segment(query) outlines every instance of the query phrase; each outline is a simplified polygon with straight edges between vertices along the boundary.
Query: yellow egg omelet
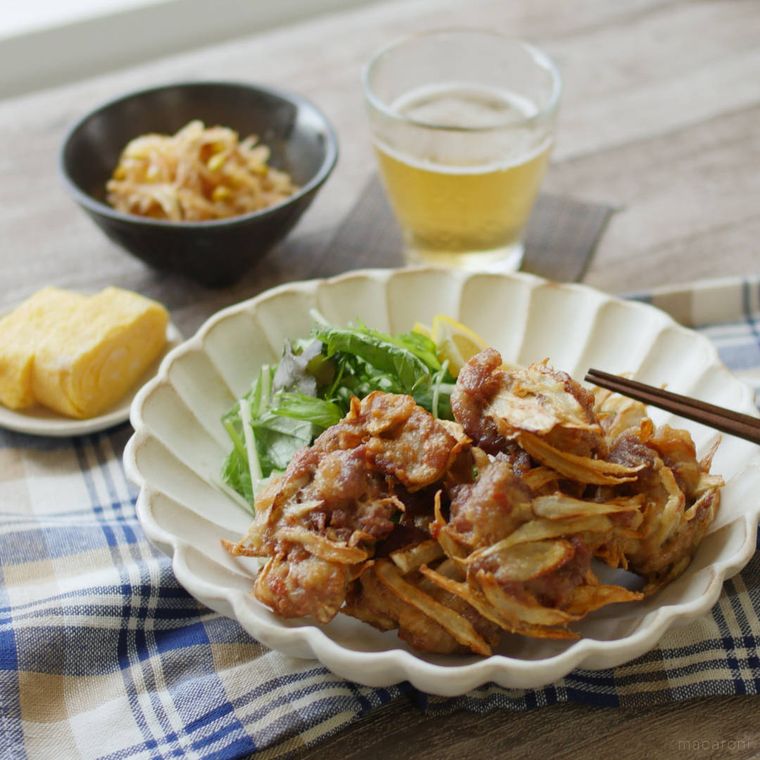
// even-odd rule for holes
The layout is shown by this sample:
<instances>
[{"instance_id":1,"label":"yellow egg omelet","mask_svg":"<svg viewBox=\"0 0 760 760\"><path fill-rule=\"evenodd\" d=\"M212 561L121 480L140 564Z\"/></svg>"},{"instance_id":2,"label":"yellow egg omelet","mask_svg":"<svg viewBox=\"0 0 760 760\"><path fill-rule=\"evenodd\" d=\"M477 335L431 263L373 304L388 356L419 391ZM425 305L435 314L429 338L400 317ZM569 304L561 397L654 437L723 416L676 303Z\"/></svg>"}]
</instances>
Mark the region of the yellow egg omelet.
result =
<instances>
[{"instance_id":1,"label":"yellow egg omelet","mask_svg":"<svg viewBox=\"0 0 760 760\"><path fill-rule=\"evenodd\" d=\"M45 288L32 296L9 315L0 320L0 402L11 409L21 409L39 403L68 416L79 418L92 417L106 410L122 397L158 356L165 346L168 314L163 306L138 294L117 288L108 288L90 297L53 288Z\"/></svg>"},{"instance_id":2,"label":"yellow egg omelet","mask_svg":"<svg viewBox=\"0 0 760 760\"><path fill-rule=\"evenodd\" d=\"M36 347L52 326L69 321L76 308L86 300L84 296L49 286L39 291L26 300L11 313L0 319L0 403L12 409L21 409L34 405L35 399L32 389L32 377Z\"/></svg>"}]
</instances>

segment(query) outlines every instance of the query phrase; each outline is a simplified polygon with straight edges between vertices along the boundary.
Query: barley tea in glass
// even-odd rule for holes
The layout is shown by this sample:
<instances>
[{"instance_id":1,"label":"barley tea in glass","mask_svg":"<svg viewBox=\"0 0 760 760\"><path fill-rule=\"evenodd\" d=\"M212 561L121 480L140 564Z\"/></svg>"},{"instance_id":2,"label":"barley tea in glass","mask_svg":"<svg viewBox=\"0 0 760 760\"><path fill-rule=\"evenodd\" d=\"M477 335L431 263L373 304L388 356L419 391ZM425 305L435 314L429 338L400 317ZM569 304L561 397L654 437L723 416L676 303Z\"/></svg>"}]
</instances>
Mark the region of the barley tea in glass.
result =
<instances>
[{"instance_id":1,"label":"barley tea in glass","mask_svg":"<svg viewBox=\"0 0 760 760\"><path fill-rule=\"evenodd\" d=\"M557 69L547 55L529 43L486 31L446 30L409 37L378 52L364 70L364 86L374 146L387 195L403 233L408 261L469 269L511 270L519 267L523 254L523 236L551 151L561 84Z\"/></svg>"}]
</instances>

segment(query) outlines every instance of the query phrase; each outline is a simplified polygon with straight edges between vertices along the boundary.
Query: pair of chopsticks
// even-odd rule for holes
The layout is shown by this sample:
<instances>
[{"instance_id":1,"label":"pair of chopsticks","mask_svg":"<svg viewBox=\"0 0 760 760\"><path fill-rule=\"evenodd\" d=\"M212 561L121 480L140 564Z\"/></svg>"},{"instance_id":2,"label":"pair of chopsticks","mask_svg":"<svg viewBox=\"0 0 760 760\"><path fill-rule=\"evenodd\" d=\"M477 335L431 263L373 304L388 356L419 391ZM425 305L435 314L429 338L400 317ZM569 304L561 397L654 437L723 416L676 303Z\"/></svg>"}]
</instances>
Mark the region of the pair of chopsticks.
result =
<instances>
[{"instance_id":1,"label":"pair of chopsticks","mask_svg":"<svg viewBox=\"0 0 760 760\"><path fill-rule=\"evenodd\" d=\"M679 416L705 425L720 431L760 445L760 419L753 417L639 382L594 369L590 369L585 377L586 381L641 402L673 413Z\"/></svg>"}]
</instances>

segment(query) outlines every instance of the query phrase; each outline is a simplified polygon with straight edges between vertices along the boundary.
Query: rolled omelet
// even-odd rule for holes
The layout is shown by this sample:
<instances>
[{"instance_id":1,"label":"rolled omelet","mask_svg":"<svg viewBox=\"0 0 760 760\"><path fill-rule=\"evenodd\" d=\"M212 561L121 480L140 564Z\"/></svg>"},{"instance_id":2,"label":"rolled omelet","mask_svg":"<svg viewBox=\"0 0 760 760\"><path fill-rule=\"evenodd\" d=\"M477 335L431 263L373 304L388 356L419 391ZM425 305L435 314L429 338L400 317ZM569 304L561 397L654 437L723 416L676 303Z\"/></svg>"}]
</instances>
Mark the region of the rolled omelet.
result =
<instances>
[{"instance_id":1,"label":"rolled omelet","mask_svg":"<svg viewBox=\"0 0 760 760\"><path fill-rule=\"evenodd\" d=\"M165 345L168 314L165 308L156 302L126 290L110 287L86 299L73 312L67 321L60 323L39 341L34 354L31 388L36 401L63 414L78 418L92 417L106 410L122 397L160 354Z\"/></svg>"},{"instance_id":2,"label":"rolled omelet","mask_svg":"<svg viewBox=\"0 0 760 760\"><path fill-rule=\"evenodd\" d=\"M52 287L47 287L34 294L9 314L0 319L0 403L12 409L22 409L35 405L36 399L32 387L32 379L36 348L42 337L56 330L58 326L69 322L76 309L87 300L86 296Z\"/></svg>"}]
</instances>

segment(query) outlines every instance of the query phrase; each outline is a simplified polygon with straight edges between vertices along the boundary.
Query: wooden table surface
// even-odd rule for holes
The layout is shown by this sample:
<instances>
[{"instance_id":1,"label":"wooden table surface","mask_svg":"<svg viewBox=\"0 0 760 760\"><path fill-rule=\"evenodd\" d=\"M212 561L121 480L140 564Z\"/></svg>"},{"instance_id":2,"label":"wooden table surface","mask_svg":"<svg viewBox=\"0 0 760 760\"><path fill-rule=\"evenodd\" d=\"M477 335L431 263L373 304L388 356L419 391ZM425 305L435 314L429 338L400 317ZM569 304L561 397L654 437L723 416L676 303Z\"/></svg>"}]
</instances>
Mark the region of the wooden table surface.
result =
<instances>
[{"instance_id":1,"label":"wooden table surface","mask_svg":"<svg viewBox=\"0 0 760 760\"><path fill-rule=\"evenodd\" d=\"M483 26L534 39L556 58L565 83L557 146L545 189L618 206L585 279L588 283L615 292L718 276L758 273L760 258L760 2L754 0L577 0L569 4L549 0L415 0L380 3L255 37L246 38L25 97L0 102L0 307L11 305L46 283L85 290L113 283L162 298L187 334L217 309L282 281L333 271L325 245L374 169L359 84L360 67L374 49L405 32L458 25ZM213 78L252 79L297 90L315 101L332 118L340 137L341 157L335 173L293 234L234 288L213 292L151 271L110 244L67 197L56 174L56 154L66 125L101 101L131 89L169 81ZM708 699L639 711L604 710L564 705L518 714L499 712L483 716L457 714L433 720L402 701L376 712L302 757L408 757L519 756L648 758L653 757L760 757L757 697Z\"/></svg>"}]
</instances>

